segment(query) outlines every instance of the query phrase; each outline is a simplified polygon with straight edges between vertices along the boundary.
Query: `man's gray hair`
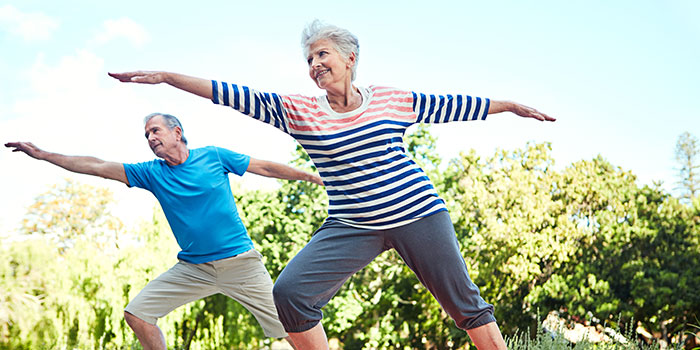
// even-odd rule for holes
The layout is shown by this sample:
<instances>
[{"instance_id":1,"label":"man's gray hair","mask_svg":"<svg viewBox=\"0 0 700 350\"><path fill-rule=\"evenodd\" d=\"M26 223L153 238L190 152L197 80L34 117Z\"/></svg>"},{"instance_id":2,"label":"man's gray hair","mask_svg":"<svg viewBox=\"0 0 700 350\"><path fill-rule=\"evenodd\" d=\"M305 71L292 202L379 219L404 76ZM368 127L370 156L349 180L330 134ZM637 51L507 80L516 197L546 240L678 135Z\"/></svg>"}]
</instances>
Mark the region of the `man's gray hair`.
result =
<instances>
[{"instance_id":1,"label":"man's gray hair","mask_svg":"<svg viewBox=\"0 0 700 350\"><path fill-rule=\"evenodd\" d=\"M325 24L316 18L314 21L307 25L302 34L302 46L305 59L308 57L310 46L317 41L323 39L328 39L334 44L334 48L347 60L354 51L355 56L355 63L352 68L352 81L354 81L356 76L356 70L359 58L359 41L357 37L348 30L333 25Z\"/></svg>"},{"instance_id":2,"label":"man's gray hair","mask_svg":"<svg viewBox=\"0 0 700 350\"><path fill-rule=\"evenodd\" d=\"M188 142L184 134L184 129L181 124L179 120L175 116L167 114L161 113L151 113L144 118L144 125L148 123L148 121L157 116L162 116L164 120L167 127L171 130L178 126L182 130L181 139L186 146Z\"/></svg>"}]
</instances>

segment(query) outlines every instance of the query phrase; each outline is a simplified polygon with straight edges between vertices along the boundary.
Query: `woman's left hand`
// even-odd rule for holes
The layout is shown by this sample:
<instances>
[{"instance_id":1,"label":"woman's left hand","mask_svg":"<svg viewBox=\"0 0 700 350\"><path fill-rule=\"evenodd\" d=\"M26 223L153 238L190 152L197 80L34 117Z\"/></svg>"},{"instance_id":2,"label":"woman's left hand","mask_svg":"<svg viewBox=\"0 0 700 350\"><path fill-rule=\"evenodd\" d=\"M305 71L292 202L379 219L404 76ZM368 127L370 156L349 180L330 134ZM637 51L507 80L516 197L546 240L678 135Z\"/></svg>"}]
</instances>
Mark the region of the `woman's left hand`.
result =
<instances>
[{"instance_id":1,"label":"woman's left hand","mask_svg":"<svg viewBox=\"0 0 700 350\"><path fill-rule=\"evenodd\" d=\"M542 121L555 121L556 119L531 107L520 104L511 101L512 106L509 110L513 113L519 116L526 118L533 118Z\"/></svg>"}]
</instances>

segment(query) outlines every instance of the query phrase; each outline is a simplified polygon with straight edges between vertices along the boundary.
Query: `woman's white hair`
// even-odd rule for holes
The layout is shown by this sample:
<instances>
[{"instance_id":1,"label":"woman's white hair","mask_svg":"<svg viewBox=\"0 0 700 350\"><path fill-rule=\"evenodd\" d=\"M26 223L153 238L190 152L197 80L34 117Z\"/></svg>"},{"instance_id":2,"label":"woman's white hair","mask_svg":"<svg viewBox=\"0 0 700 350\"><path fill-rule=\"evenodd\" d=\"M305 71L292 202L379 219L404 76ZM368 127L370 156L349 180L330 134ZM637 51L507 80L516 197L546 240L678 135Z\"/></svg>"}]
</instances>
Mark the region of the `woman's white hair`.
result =
<instances>
[{"instance_id":1,"label":"woman's white hair","mask_svg":"<svg viewBox=\"0 0 700 350\"><path fill-rule=\"evenodd\" d=\"M352 81L354 81L356 76L356 70L359 58L359 42L357 37L347 30L333 25L325 24L317 19L307 25L302 34L302 46L305 59L308 57L310 46L317 41L323 39L328 39L333 43L334 47L346 60L350 57L351 53L355 53L355 63L352 67Z\"/></svg>"}]
</instances>

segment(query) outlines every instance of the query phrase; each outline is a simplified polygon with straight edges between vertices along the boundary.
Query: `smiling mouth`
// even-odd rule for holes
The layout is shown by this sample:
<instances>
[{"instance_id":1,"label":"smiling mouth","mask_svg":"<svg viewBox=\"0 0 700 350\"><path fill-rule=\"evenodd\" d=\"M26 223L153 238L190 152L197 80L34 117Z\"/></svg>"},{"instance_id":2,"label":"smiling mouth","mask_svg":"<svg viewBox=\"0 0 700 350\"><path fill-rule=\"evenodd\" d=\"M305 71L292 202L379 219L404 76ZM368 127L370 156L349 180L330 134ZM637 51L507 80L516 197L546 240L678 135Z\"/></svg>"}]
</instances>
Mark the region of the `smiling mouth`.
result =
<instances>
[{"instance_id":1,"label":"smiling mouth","mask_svg":"<svg viewBox=\"0 0 700 350\"><path fill-rule=\"evenodd\" d=\"M317 73L316 73L315 77L317 80L324 75L330 71L331 70L327 69L322 71L321 71Z\"/></svg>"}]
</instances>

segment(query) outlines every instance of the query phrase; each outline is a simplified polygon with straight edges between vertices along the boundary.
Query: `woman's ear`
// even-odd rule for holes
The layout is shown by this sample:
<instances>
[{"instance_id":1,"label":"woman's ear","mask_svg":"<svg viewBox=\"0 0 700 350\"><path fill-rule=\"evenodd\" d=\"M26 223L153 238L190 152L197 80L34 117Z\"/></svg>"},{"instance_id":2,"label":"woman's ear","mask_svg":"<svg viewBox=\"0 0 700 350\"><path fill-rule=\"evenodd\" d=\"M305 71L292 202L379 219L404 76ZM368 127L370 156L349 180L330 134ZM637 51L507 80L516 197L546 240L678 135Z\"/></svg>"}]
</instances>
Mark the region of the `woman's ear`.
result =
<instances>
[{"instance_id":1,"label":"woman's ear","mask_svg":"<svg viewBox=\"0 0 700 350\"><path fill-rule=\"evenodd\" d=\"M354 66L356 61L356 56L354 52L351 52L349 56L348 55L348 60L347 64L348 68L349 68Z\"/></svg>"}]
</instances>

